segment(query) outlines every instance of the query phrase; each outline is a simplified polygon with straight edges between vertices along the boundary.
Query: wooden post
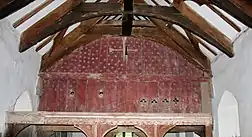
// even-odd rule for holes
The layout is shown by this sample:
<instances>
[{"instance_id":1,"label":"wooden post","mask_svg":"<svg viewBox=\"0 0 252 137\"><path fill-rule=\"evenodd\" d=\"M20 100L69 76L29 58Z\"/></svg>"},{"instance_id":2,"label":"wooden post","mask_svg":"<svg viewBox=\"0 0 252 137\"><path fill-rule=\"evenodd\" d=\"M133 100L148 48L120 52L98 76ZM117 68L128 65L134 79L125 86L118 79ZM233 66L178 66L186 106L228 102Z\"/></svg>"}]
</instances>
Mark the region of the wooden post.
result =
<instances>
[{"instance_id":1,"label":"wooden post","mask_svg":"<svg viewBox=\"0 0 252 137\"><path fill-rule=\"evenodd\" d=\"M206 125L205 128L205 137L212 137L212 125Z\"/></svg>"}]
</instances>

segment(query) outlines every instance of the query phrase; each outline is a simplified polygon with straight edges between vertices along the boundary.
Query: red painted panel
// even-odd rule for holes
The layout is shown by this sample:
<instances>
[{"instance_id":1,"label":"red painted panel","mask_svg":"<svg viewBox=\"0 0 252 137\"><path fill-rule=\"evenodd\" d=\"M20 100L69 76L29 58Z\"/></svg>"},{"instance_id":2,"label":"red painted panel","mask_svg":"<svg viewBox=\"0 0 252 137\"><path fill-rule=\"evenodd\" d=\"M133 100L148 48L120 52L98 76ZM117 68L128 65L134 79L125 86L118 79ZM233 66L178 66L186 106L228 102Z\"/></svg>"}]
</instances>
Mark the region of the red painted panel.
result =
<instances>
[{"instance_id":1,"label":"red painted panel","mask_svg":"<svg viewBox=\"0 0 252 137\"><path fill-rule=\"evenodd\" d=\"M87 84L87 80L85 79L80 79L79 82L79 89L75 91L77 92L75 93L77 97L76 98L76 104L79 106L75 109L78 111L81 111L85 109L86 109L87 101L87 87L86 89Z\"/></svg>"},{"instance_id":2,"label":"red painted panel","mask_svg":"<svg viewBox=\"0 0 252 137\"><path fill-rule=\"evenodd\" d=\"M103 95L104 101L104 105L106 106L104 106L106 110L111 110L112 112L116 112L119 107L116 107L121 105L119 104L123 104L123 100L119 100L120 94L117 94L120 92L117 92L117 87L116 82L112 81L107 81L106 83L105 81L104 90L104 97Z\"/></svg>"},{"instance_id":3,"label":"red painted panel","mask_svg":"<svg viewBox=\"0 0 252 137\"><path fill-rule=\"evenodd\" d=\"M87 107L86 111L89 112L99 112L104 110L104 90L105 82L103 81L92 79L88 79L88 80L87 84L88 82L86 89L87 87Z\"/></svg>"},{"instance_id":4,"label":"red painted panel","mask_svg":"<svg viewBox=\"0 0 252 137\"><path fill-rule=\"evenodd\" d=\"M137 108L138 109L137 105L138 106L140 98L136 95L138 95L138 82L136 81L128 81L127 85L126 94L125 98L127 106L126 104L126 111L129 112L136 112Z\"/></svg>"},{"instance_id":5,"label":"red painted panel","mask_svg":"<svg viewBox=\"0 0 252 137\"><path fill-rule=\"evenodd\" d=\"M66 101L65 103L66 97L66 80L64 79L58 79L57 82L57 88L55 89L59 89L57 91L57 97L55 98L57 101L57 109L58 107L57 111L65 111Z\"/></svg>"},{"instance_id":6,"label":"red painted panel","mask_svg":"<svg viewBox=\"0 0 252 137\"><path fill-rule=\"evenodd\" d=\"M173 81L165 80L167 81L163 81L159 83L159 91L158 89L159 100L160 104L159 102L159 112L172 112L171 107L171 102L172 104L171 100L172 100L171 92L172 86L171 88L172 82Z\"/></svg>"},{"instance_id":7,"label":"red painted panel","mask_svg":"<svg viewBox=\"0 0 252 137\"><path fill-rule=\"evenodd\" d=\"M43 86L39 109L45 111L74 111L97 112L137 112L160 113L184 113L201 112L201 95L200 82L210 79L203 76L203 71L198 69L181 56L167 47L149 40L139 39L129 37L125 38L119 37L110 37L97 40L81 47L59 61L40 75L43 80ZM123 47L127 47L128 55L127 59L123 54Z\"/></svg>"},{"instance_id":8,"label":"red painted panel","mask_svg":"<svg viewBox=\"0 0 252 137\"><path fill-rule=\"evenodd\" d=\"M127 74L141 74L144 69L144 65L142 53L142 44L141 39L129 39L124 43L127 45L128 49L128 54L127 69L126 67L127 71Z\"/></svg>"}]
</instances>

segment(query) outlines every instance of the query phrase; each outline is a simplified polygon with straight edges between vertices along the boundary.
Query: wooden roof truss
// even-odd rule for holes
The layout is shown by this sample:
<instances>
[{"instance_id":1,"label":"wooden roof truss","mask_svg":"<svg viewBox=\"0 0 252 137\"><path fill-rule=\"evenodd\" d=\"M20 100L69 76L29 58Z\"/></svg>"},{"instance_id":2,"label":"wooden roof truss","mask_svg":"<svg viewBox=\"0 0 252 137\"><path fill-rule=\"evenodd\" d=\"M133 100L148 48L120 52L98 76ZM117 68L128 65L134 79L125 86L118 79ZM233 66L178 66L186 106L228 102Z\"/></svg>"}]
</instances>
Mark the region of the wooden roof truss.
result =
<instances>
[{"instance_id":1,"label":"wooden roof truss","mask_svg":"<svg viewBox=\"0 0 252 137\"><path fill-rule=\"evenodd\" d=\"M37 52L51 41L53 41L53 45L49 52L43 55L41 71L45 70L63 57L69 54L75 49L96 39L112 35L143 37L166 45L173 49L185 57L190 62L199 68L204 70L210 72L210 64L208 58L200 51L199 44L203 46L207 49L214 55L218 55L206 43L206 42L212 45L228 56L233 57L234 55L231 41L222 33L214 27L192 9L182 0L166 1L170 6L160 6L155 0L151 0L156 6L147 5L144 1L138 1L128 0L124 2L111 0L106 3L102 3L98 0L93 3L85 3L85 1L77 0L67 0L63 4L44 17L21 34L20 52L23 52L35 45L39 42L43 41L36 49ZM237 31L241 31L241 28L228 18L220 11L215 7L218 7L228 13L247 26L252 27L252 3L247 0L240 1L238 0L228 0L219 2L216 0L192 0L200 5L205 4ZM15 23L13 27L17 27L49 4L54 0L47 0ZM80 25L69 33L65 33L70 26L80 22ZM185 36L175 28L174 25L181 27L185 32Z\"/></svg>"}]
</instances>

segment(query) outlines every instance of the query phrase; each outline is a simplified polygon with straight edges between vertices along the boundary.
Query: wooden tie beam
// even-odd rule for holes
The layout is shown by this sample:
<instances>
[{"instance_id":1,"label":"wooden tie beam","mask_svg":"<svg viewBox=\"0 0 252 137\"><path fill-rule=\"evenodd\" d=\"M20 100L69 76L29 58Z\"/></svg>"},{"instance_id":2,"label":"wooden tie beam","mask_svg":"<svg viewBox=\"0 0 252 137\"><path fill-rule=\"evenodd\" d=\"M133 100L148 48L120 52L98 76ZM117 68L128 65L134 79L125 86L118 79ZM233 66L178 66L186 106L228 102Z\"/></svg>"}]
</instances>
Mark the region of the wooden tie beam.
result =
<instances>
[{"instance_id":1,"label":"wooden tie beam","mask_svg":"<svg viewBox=\"0 0 252 137\"><path fill-rule=\"evenodd\" d=\"M211 114L205 113L196 113L192 114L186 113L169 113L171 114L163 113L165 114L159 113L99 113L77 112L7 112L7 119L6 124L26 124L39 125L43 124L54 125L68 125L89 124L102 123L106 124L119 125L136 125L140 123L146 125L151 125L155 124L164 125L212 125L212 119Z\"/></svg>"},{"instance_id":2,"label":"wooden tie beam","mask_svg":"<svg viewBox=\"0 0 252 137\"><path fill-rule=\"evenodd\" d=\"M52 125L56 127L58 132L61 125L64 130L68 127L71 131L75 127L85 133L89 137L93 136L96 137L101 137L105 135L113 129L115 129L120 126L133 126L143 130L147 135L149 137L160 137L164 135L168 132L191 132L200 133L202 137L211 137L212 128L212 117L210 113L196 113L192 114L184 113L173 113L169 114L165 113L99 113L77 112L7 112L7 119L6 123L9 125L22 125L22 127L27 127L27 125L31 125L40 126L44 127L49 126L53 129ZM25 128L16 128L17 129L22 130ZM16 131L17 134L21 131ZM199 132L204 132L203 134Z\"/></svg>"}]
</instances>

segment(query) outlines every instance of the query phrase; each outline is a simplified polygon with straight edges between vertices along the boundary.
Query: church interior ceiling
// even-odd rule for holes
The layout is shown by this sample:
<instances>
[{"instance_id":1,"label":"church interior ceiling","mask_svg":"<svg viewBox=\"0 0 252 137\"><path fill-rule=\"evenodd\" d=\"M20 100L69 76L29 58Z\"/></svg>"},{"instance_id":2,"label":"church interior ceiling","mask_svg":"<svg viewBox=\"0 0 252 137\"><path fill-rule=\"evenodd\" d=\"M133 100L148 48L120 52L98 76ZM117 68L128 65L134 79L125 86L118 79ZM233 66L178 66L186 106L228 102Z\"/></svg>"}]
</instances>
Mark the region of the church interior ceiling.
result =
<instances>
[{"instance_id":1,"label":"church interior ceiling","mask_svg":"<svg viewBox=\"0 0 252 137\"><path fill-rule=\"evenodd\" d=\"M190 62L199 68L210 73L210 63L209 59L200 47L204 47L212 56L217 56L219 51L229 57L234 57L233 45L231 39L210 23L195 10L186 3L190 1L176 0L129 0L125 1L121 0L109 0L105 2L100 0L93 1L79 0L67 0L50 12L41 19L22 32L19 49L20 52L24 52L37 44L36 51L39 51L45 47L51 42L53 43L49 51L43 55L42 62L41 71L43 71L58 61L63 57L71 53L80 47L80 43L87 43L106 36L126 36L141 37L155 41L169 46ZM252 27L252 4L250 0L228 0L224 1L212 0L191 0L195 3L206 6L228 24L237 32L241 32L242 28L233 21L230 16L248 27ZM14 13L35 0L4 0L0 2L0 19ZM54 2L54 0L47 0L42 2L34 9L13 23L14 28L18 27L42 10ZM74 25L78 26L71 31L67 33L68 29Z\"/></svg>"}]
</instances>

